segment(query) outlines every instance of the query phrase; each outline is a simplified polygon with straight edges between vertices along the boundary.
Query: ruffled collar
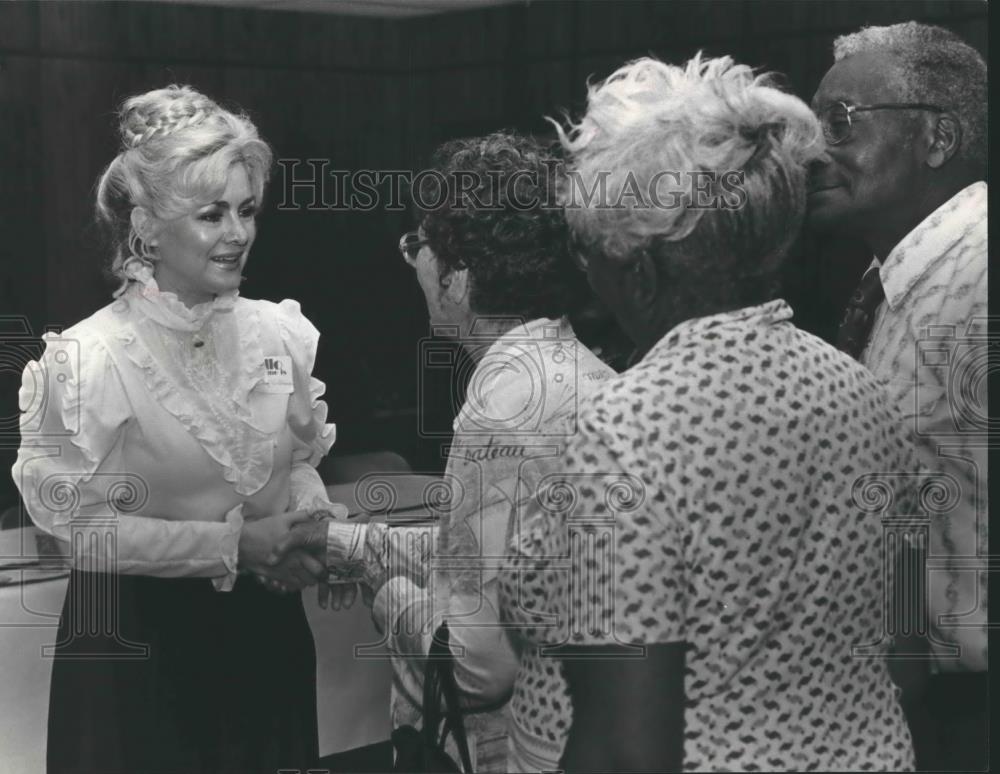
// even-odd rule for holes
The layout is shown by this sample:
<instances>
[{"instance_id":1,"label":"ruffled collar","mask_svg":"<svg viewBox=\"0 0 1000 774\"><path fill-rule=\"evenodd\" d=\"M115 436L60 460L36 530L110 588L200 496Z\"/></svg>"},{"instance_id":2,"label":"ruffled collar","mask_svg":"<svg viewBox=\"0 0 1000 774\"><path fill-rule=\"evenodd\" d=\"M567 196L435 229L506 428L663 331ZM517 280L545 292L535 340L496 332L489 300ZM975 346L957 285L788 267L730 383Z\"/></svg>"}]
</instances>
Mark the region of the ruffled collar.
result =
<instances>
[{"instance_id":1,"label":"ruffled collar","mask_svg":"<svg viewBox=\"0 0 1000 774\"><path fill-rule=\"evenodd\" d=\"M223 469L223 475L239 494L250 495L260 490L271 478L274 456L272 435L260 426L250 407L250 394L265 376L261 322L257 303L244 300L241 304L235 291L217 296L214 300L189 308L173 293L160 291L150 269L137 261L125 271L131 281L111 309L117 322L114 335L128 358L142 374L146 388L160 406L175 417ZM269 342L269 352L279 350Z\"/></svg>"},{"instance_id":2,"label":"ruffled collar","mask_svg":"<svg viewBox=\"0 0 1000 774\"><path fill-rule=\"evenodd\" d=\"M229 291L216 296L213 300L189 307L180 300L176 293L161 290L153 274L152 266L135 258L130 258L124 263L123 270L126 277L131 281L122 291L144 316L166 328L179 331L194 332L200 331L215 312L230 312L235 305L238 297L238 290Z\"/></svg>"}]
</instances>

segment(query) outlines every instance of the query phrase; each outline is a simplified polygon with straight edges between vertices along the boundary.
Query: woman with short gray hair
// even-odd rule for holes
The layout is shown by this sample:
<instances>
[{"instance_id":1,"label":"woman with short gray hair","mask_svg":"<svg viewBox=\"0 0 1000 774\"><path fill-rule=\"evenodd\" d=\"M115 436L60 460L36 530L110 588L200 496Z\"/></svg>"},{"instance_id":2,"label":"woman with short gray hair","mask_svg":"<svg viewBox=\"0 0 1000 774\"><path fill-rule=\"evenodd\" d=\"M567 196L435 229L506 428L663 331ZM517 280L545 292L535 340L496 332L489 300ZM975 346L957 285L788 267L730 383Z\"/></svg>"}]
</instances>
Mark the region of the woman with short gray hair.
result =
<instances>
[{"instance_id":1,"label":"woman with short gray hair","mask_svg":"<svg viewBox=\"0 0 1000 774\"><path fill-rule=\"evenodd\" d=\"M541 490L514 533L513 556L500 576L503 617L519 628L525 645L511 704L513 765L518 770L816 770L899 770L913 765L911 741L881 652L883 581L881 513L866 512L853 498L856 484L875 471L909 471L913 462L884 387L856 362L791 324L792 311L775 293L774 276L804 220L806 165L825 151L819 123L804 103L729 58L697 57L679 68L649 58L631 62L589 90L587 114L559 134L570 155L565 204L572 235L590 282L637 345L642 360L599 388L580 414L579 429L562 458L562 477Z\"/></svg>"}]
</instances>

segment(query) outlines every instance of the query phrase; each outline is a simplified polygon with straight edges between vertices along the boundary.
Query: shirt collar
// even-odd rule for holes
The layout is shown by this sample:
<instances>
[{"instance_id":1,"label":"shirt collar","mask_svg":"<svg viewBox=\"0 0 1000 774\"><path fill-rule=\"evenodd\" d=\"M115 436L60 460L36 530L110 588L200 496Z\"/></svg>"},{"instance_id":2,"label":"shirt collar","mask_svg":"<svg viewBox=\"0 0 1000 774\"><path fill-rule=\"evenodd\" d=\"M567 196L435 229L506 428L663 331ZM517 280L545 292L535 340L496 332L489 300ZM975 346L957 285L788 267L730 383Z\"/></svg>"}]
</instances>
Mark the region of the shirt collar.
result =
<instances>
[{"instance_id":1,"label":"shirt collar","mask_svg":"<svg viewBox=\"0 0 1000 774\"><path fill-rule=\"evenodd\" d=\"M650 359L679 344L711 337L716 329L735 325L742 328L772 325L789 320L793 317L793 311L783 299L776 299L763 304L703 317L689 319L675 326L655 345L650 350L640 362Z\"/></svg>"},{"instance_id":2,"label":"shirt collar","mask_svg":"<svg viewBox=\"0 0 1000 774\"><path fill-rule=\"evenodd\" d=\"M564 317L559 319L547 318L539 318L525 322L520 322L491 343L480 360L480 365L487 360L493 360L498 356L504 353L519 350L519 343L528 339L543 343L550 343L554 345L561 341L576 338L570 322ZM470 339L475 342L475 330L473 329ZM482 346L486 346L485 339Z\"/></svg>"},{"instance_id":3,"label":"shirt collar","mask_svg":"<svg viewBox=\"0 0 1000 774\"><path fill-rule=\"evenodd\" d=\"M199 331L216 312L226 312L234 308L239 292L235 290L216 295L213 300L189 307L184 304L175 293L160 290L150 265L133 258L128 260L123 268L125 274L131 281L122 293L147 317L164 327L174 330L193 332Z\"/></svg>"},{"instance_id":4,"label":"shirt collar","mask_svg":"<svg viewBox=\"0 0 1000 774\"><path fill-rule=\"evenodd\" d=\"M988 191L987 184L980 181L965 188L935 210L901 240L881 264L877 261L872 265L878 265L887 303L890 309L895 310L920 279L953 247L967 236L969 232L986 218Z\"/></svg>"}]
</instances>

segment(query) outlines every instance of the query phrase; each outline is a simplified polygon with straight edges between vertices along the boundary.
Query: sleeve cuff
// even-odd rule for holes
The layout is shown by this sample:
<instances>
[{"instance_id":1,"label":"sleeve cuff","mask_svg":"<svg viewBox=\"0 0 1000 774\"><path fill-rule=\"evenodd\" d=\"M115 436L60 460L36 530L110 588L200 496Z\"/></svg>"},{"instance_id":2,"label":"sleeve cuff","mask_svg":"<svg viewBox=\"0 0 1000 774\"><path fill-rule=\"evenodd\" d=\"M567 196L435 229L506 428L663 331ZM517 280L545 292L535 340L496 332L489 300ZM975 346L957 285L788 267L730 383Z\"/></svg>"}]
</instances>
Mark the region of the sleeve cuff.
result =
<instances>
[{"instance_id":1,"label":"sleeve cuff","mask_svg":"<svg viewBox=\"0 0 1000 774\"><path fill-rule=\"evenodd\" d=\"M349 510L346 505L339 503L333 503L327 499L317 498L310 506L313 511L321 511L333 518L333 519L343 521L349 517Z\"/></svg>"},{"instance_id":2,"label":"sleeve cuff","mask_svg":"<svg viewBox=\"0 0 1000 774\"><path fill-rule=\"evenodd\" d=\"M221 546L221 559L227 571L226 575L213 578L212 582L216 590L227 592L232 590L236 580L238 568L238 547L244 520L241 503L226 514L226 524L228 528L224 534Z\"/></svg>"},{"instance_id":3,"label":"sleeve cuff","mask_svg":"<svg viewBox=\"0 0 1000 774\"><path fill-rule=\"evenodd\" d=\"M367 525L346 523L331 520L328 524L326 551L326 567L346 571L355 569L360 570L363 564Z\"/></svg>"},{"instance_id":4,"label":"sleeve cuff","mask_svg":"<svg viewBox=\"0 0 1000 774\"><path fill-rule=\"evenodd\" d=\"M296 510L305 510L314 512L319 511L327 513L335 519L345 519L349 516L349 511L347 507L340 503L332 503L324 493L304 498L296 503Z\"/></svg>"}]
</instances>

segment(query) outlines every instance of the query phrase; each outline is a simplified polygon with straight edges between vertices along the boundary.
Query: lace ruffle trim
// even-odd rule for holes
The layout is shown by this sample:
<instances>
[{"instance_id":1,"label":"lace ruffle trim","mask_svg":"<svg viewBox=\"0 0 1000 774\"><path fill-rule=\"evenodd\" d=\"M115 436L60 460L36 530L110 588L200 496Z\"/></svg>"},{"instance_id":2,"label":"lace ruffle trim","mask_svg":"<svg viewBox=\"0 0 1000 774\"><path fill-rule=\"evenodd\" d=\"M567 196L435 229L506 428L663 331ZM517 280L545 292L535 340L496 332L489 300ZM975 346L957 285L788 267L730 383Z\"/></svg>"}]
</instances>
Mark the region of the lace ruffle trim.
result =
<instances>
[{"instance_id":1,"label":"lace ruffle trim","mask_svg":"<svg viewBox=\"0 0 1000 774\"><path fill-rule=\"evenodd\" d=\"M246 428L240 441L246 448L246 465L238 465L231 451L235 439L225 432L203 395L191 388L185 389L177 377L167 373L130 326L119 325L116 335L128 357L143 375L145 385L154 398L194 436L209 455L223 467L224 477L239 494L250 495L261 489L271 477L273 466L273 445L271 437L253 427L248 406L249 393L263 377L263 356L260 344L258 313L250 305L239 304L231 312L239 316L238 328L241 332L241 369L229 406L221 408L231 412Z\"/></svg>"}]
</instances>

